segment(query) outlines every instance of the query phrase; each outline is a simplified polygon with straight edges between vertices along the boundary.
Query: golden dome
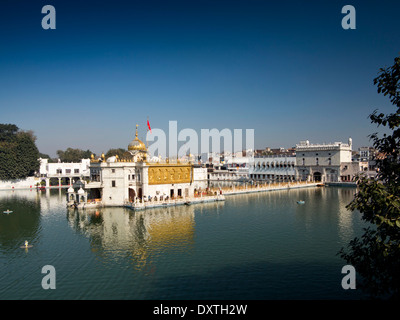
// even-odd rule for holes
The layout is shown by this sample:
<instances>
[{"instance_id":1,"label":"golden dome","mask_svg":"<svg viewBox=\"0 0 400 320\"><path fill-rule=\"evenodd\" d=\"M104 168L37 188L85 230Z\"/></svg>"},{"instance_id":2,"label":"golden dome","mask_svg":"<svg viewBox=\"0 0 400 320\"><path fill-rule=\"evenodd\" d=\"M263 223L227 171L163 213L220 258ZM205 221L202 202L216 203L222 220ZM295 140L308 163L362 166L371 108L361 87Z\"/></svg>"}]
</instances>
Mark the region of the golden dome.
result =
<instances>
[{"instance_id":1,"label":"golden dome","mask_svg":"<svg viewBox=\"0 0 400 320\"><path fill-rule=\"evenodd\" d=\"M147 151L147 149L144 143L140 140L139 141L138 134L138 125L136 125L136 134L135 138L128 146L128 150L131 151L135 150L136 151Z\"/></svg>"}]
</instances>

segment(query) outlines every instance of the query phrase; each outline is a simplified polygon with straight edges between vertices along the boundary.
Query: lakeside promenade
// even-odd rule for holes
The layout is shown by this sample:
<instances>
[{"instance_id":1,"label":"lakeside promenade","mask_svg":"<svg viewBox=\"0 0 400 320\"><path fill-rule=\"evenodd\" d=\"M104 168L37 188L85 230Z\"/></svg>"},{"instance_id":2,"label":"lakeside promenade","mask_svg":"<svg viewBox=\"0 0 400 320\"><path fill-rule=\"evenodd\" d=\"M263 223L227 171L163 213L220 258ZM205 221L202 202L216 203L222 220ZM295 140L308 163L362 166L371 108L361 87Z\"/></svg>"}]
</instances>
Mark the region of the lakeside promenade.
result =
<instances>
[{"instance_id":1,"label":"lakeside promenade","mask_svg":"<svg viewBox=\"0 0 400 320\"><path fill-rule=\"evenodd\" d=\"M223 187L213 187L203 192L192 197L163 200L154 201L130 202L125 203L124 207L126 207L135 210L142 210L154 208L183 205L190 205L200 203L208 202L225 201L225 196L261 192L268 192L282 190L288 190L302 188L316 187L322 183L310 182L289 182L283 183L262 183L251 185L246 185Z\"/></svg>"},{"instance_id":2,"label":"lakeside promenade","mask_svg":"<svg viewBox=\"0 0 400 320\"><path fill-rule=\"evenodd\" d=\"M220 192L225 195L231 195L247 193L262 192L268 191L285 190L298 188L315 187L318 185L324 185L319 182L303 182L298 181L294 182L288 182L272 183L262 182L251 185L243 184L245 185L235 186L234 185L227 187L211 187L210 189L211 193Z\"/></svg>"}]
</instances>

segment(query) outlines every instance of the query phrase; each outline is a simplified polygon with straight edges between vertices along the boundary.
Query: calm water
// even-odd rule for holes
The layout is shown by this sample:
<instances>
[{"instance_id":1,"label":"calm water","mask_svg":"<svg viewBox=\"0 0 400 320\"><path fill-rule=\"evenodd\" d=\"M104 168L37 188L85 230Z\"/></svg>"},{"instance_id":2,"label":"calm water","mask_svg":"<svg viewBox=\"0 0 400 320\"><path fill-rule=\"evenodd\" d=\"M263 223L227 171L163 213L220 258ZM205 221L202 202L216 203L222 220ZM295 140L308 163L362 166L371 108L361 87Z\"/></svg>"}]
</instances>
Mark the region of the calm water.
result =
<instances>
[{"instance_id":1,"label":"calm water","mask_svg":"<svg viewBox=\"0 0 400 320\"><path fill-rule=\"evenodd\" d=\"M11 215L0 214L0 299L360 299L362 294L357 290L343 290L341 286L341 269L346 263L335 254L353 238L361 234L363 224L359 213L350 212L344 208L352 199L355 189L326 187L230 196L224 202L156 209L136 213L122 208L109 208L81 212L68 210L65 205L65 190L29 191L0 191L0 212L9 209L14 211ZM44 290L40 284L44 275L41 271L44 265L53 265L56 271L56 290ZM33 247L29 249L20 249L26 239ZM303 206L295 202L300 199L307 201Z\"/></svg>"}]
</instances>

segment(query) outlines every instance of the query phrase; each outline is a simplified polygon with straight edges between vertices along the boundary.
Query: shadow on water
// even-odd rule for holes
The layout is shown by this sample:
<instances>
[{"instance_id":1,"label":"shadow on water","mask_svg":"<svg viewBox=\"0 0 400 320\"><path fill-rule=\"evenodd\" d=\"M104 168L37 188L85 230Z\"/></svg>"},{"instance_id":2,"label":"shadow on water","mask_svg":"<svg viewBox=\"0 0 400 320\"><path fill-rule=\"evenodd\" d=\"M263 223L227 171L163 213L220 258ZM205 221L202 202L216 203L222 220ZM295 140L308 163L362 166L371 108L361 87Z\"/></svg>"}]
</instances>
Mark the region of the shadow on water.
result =
<instances>
[{"instance_id":1,"label":"shadow on water","mask_svg":"<svg viewBox=\"0 0 400 320\"><path fill-rule=\"evenodd\" d=\"M3 249L7 250L16 246L17 245L23 245L25 240L32 240L37 238L40 231L40 214L41 210L40 201L37 196L35 191L16 191L14 192L0 193L0 245ZM13 212L7 215L2 212L6 210L10 210Z\"/></svg>"},{"instance_id":2,"label":"shadow on water","mask_svg":"<svg viewBox=\"0 0 400 320\"><path fill-rule=\"evenodd\" d=\"M254 262L254 263L224 267L207 274L195 275L185 274L181 276L159 278L155 281L146 298L158 300L178 299L187 300L217 299L244 300L327 300L331 299L344 300L355 300L366 299L365 295L359 290L344 290L341 286L342 275L340 269L332 265L300 263L296 262L292 264L282 264L263 262Z\"/></svg>"}]
</instances>

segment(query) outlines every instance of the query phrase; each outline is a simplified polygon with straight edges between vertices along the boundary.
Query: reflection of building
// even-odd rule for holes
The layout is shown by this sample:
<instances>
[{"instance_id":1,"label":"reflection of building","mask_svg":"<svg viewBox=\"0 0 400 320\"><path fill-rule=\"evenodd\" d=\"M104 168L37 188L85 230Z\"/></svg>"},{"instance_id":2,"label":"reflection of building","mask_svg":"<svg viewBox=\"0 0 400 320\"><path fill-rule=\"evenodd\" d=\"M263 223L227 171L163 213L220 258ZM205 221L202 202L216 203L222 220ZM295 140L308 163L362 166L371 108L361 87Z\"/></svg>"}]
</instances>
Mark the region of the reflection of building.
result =
<instances>
[{"instance_id":1,"label":"reflection of building","mask_svg":"<svg viewBox=\"0 0 400 320\"><path fill-rule=\"evenodd\" d=\"M352 155L352 141L350 137L348 143L337 142L329 144L310 144L309 141L303 141L296 145L296 163L298 180L308 181L335 182L339 182L341 174L341 165L344 163L351 163Z\"/></svg>"},{"instance_id":2,"label":"reflection of building","mask_svg":"<svg viewBox=\"0 0 400 320\"><path fill-rule=\"evenodd\" d=\"M158 201L167 199L182 199L194 196L194 187L195 178L198 185L204 178L205 168L195 166L190 162L179 162L172 163L167 160L163 162L159 159L156 161L148 161L147 149L144 143L138 139L137 125L136 128L136 138L128 145L128 150L131 155L129 159L120 159L116 156L105 159L104 155L99 159L92 158L90 164L90 182L82 185L78 191L70 189L68 199L70 201L97 203L104 206L120 206L130 203L146 201Z\"/></svg>"},{"instance_id":3,"label":"reflection of building","mask_svg":"<svg viewBox=\"0 0 400 320\"><path fill-rule=\"evenodd\" d=\"M191 206L179 206L175 207L153 209L144 213L138 212L133 215L128 213L122 208L108 208L94 209L86 211L69 211L68 216L68 220L72 228L79 230L91 238L91 245L102 250L94 250L98 254L115 256L121 254L123 258L129 257L135 268L141 269L148 266L152 262L149 258L155 251L162 250L172 250L187 251L191 250L195 234L194 208Z\"/></svg>"}]
</instances>

